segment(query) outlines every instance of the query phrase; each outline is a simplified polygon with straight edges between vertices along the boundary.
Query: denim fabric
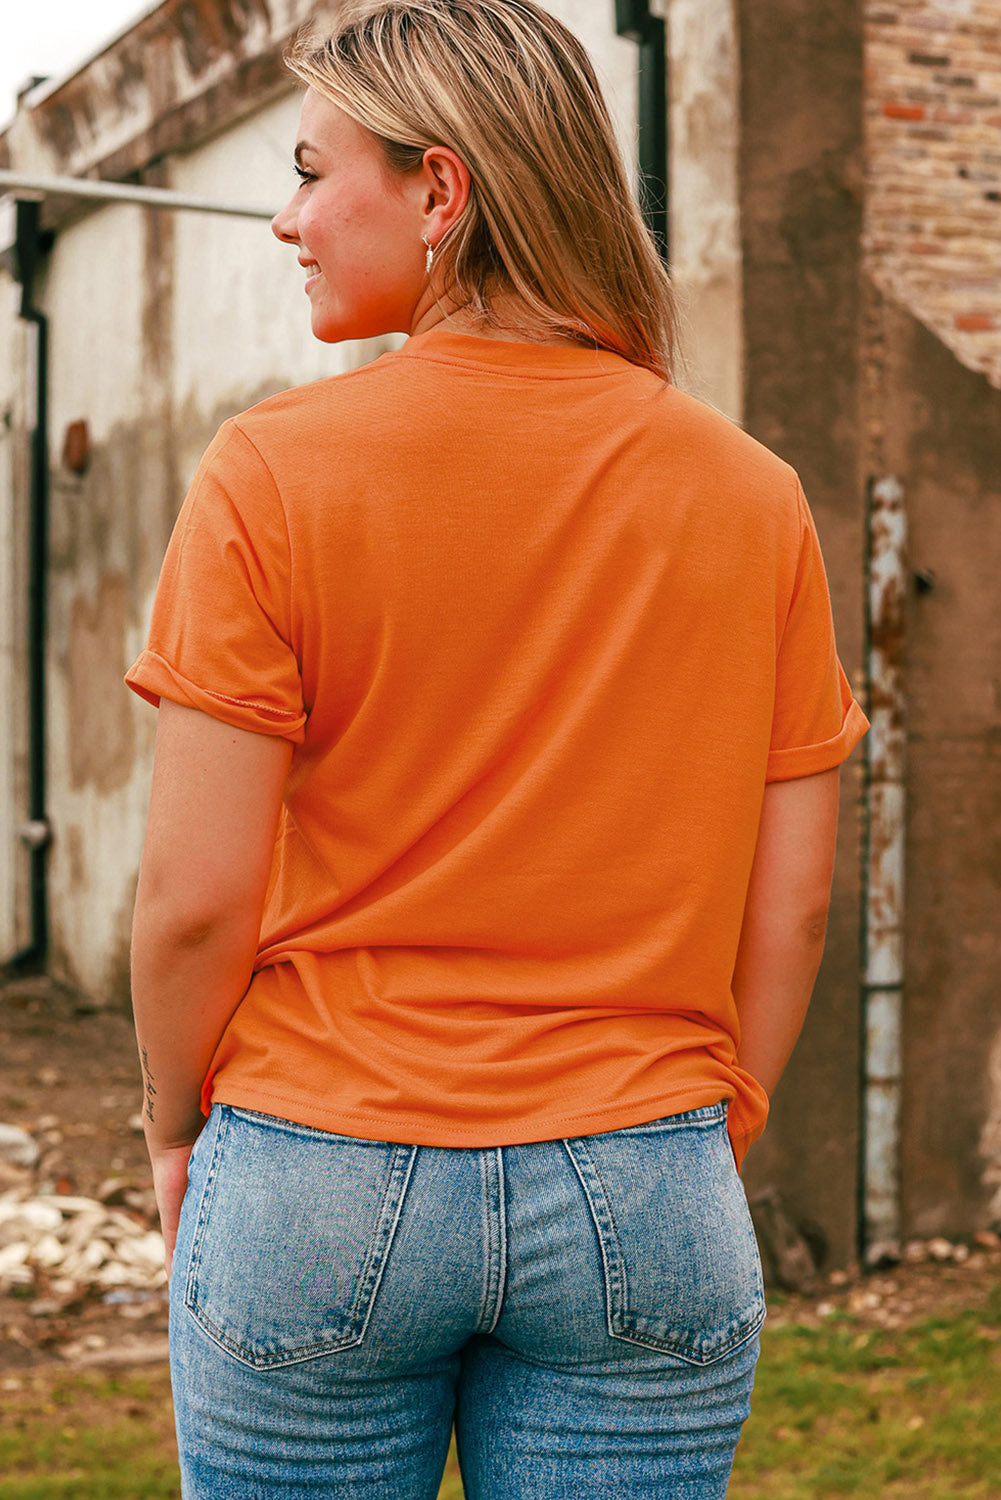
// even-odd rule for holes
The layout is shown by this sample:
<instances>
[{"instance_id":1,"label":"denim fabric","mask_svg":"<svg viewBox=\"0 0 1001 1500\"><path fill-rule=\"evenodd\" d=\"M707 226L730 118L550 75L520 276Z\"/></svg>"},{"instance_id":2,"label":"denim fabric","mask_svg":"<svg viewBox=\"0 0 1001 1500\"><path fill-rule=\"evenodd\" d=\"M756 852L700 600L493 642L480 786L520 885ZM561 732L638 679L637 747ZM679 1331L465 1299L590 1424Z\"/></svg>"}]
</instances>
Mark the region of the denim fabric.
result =
<instances>
[{"instance_id":1,"label":"denim fabric","mask_svg":"<svg viewBox=\"0 0 1001 1500\"><path fill-rule=\"evenodd\" d=\"M184 1500L435 1500L454 1422L467 1500L589 1500L622 1494L640 1500L712 1500L724 1496L740 1427L747 1414L764 1308L758 1255L720 1104L601 1135L489 1149L408 1146L339 1136L226 1106L216 1106L193 1154L171 1285L171 1354Z\"/></svg>"}]
</instances>

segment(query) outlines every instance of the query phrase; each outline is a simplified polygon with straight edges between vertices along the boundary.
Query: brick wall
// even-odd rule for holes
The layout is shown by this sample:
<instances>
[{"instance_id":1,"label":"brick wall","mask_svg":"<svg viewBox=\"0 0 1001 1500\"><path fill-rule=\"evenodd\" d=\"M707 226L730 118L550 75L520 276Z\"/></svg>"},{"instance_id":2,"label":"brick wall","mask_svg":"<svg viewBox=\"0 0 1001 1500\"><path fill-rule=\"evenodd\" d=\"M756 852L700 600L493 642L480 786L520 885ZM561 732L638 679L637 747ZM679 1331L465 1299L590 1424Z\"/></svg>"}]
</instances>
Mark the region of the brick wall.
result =
<instances>
[{"instance_id":1,"label":"brick wall","mask_svg":"<svg viewBox=\"0 0 1001 1500\"><path fill-rule=\"evenodd\" d=\"M1001 0L868 0L866 7L867 184L865 227L866 266L882 292L905 306L952 350L960 361L1001 388Z\"/></svg>"}]
</instances>

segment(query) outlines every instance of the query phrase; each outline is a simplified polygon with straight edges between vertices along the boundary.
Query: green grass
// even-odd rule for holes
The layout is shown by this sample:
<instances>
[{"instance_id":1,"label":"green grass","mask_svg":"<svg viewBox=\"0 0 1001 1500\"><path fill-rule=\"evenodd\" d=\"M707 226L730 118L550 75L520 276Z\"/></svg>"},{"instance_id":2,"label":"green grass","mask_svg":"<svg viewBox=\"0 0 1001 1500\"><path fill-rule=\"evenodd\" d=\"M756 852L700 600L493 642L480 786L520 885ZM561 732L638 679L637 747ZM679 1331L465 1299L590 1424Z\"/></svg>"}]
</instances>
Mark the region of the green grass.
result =
<instances>
[{"instance_id":1,"label":"green grass","mask_svg":"<svg viewBox=\"0 0 1001 1500\"><path fill-rule=\"evenodd\" d=\"M20 1389L11 1389L7 1380L0 1395L0 1500L133 1500L176 1500L179 1494L168 1383L164 1372L154 1374L112 1376L102 1373L59 1373L26 1377Z\"/></svg>"},{"instance_id":2,"label":"green grass","mask_svg":"<svg viewBox=\"0 0 1001 1500\"><path fill-rule=\"evenodd\" d=\"M819 1500L997 1500L1001 1493L1001 1288L997 1288L984 1305L894 1331L867 1328L849 1314L836 1314L820 1323L766 1327L752 1414L739 1447L729 1500ZM0 1391L0 1500L178 1500L166 1371L138 1374L40 1372L23 1378L19 1389ZM463 1500L453 1450L438 1500Z\"/></svg>"},{"instance_id":3,"label":"green grass","mask_svg":"<svg viewBox=\"0 0 1001 1500\"><path fill-rule=\"evenodd\" d=\"M955 1500L996 1500L1001 1493L1001 1290L995 1290L985 1307L922 1322L906 1330L865 1329L851 1316L837 1314L818 1326L792 1325L766 1330L751 1416L740 1443L730 1491L731 1500L809 1500L850 1495L855 1500Z\"/></svg>"}]
</instances>

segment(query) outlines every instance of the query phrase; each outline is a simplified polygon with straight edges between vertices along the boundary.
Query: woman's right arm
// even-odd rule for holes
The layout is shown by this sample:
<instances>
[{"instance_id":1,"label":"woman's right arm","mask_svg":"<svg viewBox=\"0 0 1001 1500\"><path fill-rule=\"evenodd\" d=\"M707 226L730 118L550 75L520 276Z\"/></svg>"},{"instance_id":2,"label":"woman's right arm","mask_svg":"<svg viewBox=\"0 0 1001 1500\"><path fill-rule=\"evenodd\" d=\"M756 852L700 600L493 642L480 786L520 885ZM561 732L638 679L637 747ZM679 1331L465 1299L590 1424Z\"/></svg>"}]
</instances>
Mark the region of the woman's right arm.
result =
<instances>
[{"instance_id":1,"label":"woman's right arm","mask_svg":"<svg viewBox=\"0 0 1001 1500\"><path fill-rule=\"evenodd\" d=\"M144 1085L144 1123L169 1263L191 1147L203 1124L200 1101L203 1080L226 1024L242 998L252 974L285 779L293 747L283 739L234 728L199 711L163 699L160 706L151 802L134 918L132 956L133 1003Z\"/></svg>"},{"instance_id":2,"label":"woman's right arm","mask_svg":"<svg viewBox=\"0 0 1001 1500\"><path fill-rule=\"evenodd\" d=\"M733 979L733 991L740 1024L738 1063L772 1093L791 1054L803 1024L823 952L835 852L839 796L839 769L810 776L767 784Z\"/></svg>"}]
</instances>

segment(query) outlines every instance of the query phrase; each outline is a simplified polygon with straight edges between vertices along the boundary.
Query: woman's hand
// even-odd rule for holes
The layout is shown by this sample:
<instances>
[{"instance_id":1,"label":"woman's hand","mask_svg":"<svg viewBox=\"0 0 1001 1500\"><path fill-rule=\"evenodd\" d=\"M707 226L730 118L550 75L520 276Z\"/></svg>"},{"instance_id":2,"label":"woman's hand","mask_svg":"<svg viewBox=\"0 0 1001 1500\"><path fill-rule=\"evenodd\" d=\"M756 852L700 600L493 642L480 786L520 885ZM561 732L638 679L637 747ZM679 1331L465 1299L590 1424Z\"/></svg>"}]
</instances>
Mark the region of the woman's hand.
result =
<instances>
[{"instance_id":1,"label":"woman's hand","mask_svg":"<svg viewBox=\"0 0 1001 1500\"><path fill-rule=\"evenodd\" d=\"M149 1152L153 1175L153 1183L165 1246L165 1265L168 1278L170 1274L181 1208L187 1185L188 1164L193 1147L193 1143L159 1147L148 1143Z\"/></svg>"}]
</instances>

